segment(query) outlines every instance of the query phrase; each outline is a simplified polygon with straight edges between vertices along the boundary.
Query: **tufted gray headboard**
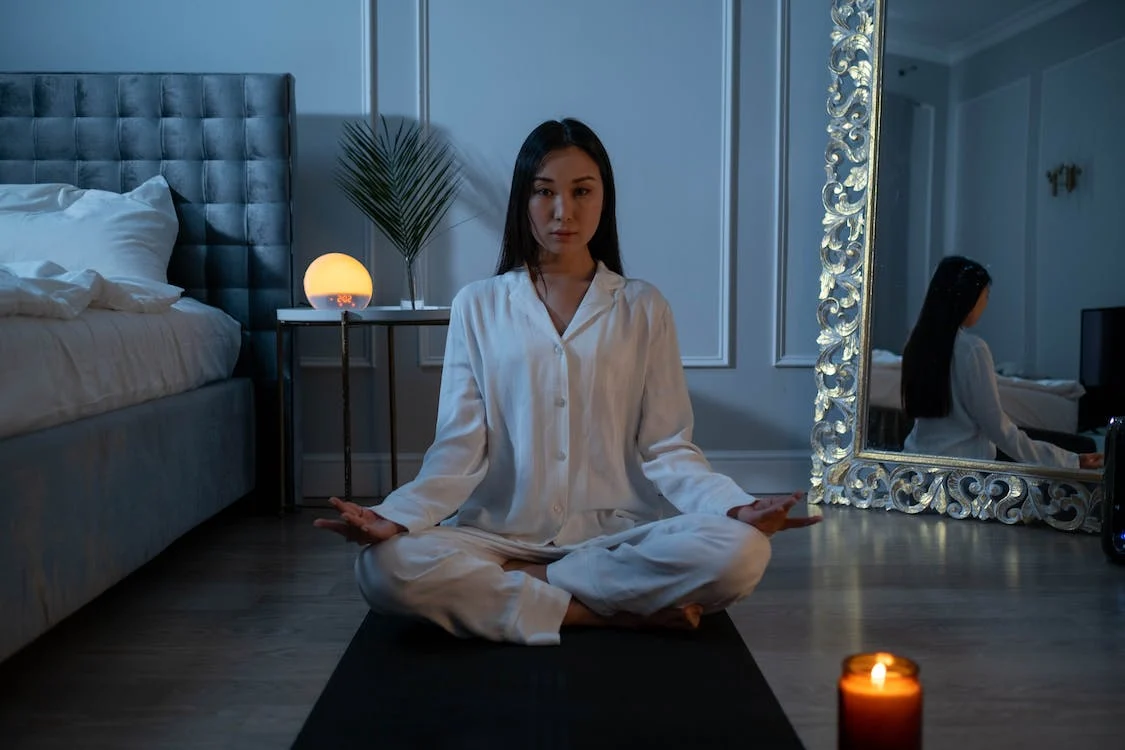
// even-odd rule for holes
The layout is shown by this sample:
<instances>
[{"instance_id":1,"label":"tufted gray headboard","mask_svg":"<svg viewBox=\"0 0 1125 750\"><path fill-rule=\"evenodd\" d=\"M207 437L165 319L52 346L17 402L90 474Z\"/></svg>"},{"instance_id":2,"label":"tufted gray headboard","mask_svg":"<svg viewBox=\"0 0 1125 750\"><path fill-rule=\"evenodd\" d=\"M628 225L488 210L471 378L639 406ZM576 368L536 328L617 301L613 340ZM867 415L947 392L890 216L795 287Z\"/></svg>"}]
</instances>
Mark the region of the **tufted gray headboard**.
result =
<instances>
[{"instance_id":1,"label":"tufted gray headboard","mask_svg":"<svg viewBox=\"0 0 1125 750\"><path fill-rule=\"evenodd\" d=\"M289 74L37 73L0 73L0 184L58 182L119 192L131 190L152 176L161 173L172 187L181 227L168 271L170 283L183 287L189 295L227 312L243 326L243 350L235 373L255 380L260 488L276 478L276 469L262 470L276 455L276 361L275 309L292 305L292 218L291 197L294 132L294 81Z\"/></svg>"}]
</instances>

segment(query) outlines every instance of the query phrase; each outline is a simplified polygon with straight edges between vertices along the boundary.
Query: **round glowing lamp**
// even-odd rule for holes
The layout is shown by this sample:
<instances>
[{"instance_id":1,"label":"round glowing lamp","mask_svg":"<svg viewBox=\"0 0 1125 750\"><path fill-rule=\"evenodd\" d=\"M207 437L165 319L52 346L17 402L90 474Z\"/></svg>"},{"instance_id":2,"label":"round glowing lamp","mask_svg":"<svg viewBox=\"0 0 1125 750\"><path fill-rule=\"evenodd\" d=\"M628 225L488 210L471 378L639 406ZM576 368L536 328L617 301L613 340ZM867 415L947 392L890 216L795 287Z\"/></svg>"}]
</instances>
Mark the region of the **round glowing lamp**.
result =
<instances>
[{"instance_id":1,"label":"round glowing lamp","mask_svg":"<svg viewBox=\"0 0 1125 750\"><path fill-rule=\"evenodd\" d=\"M339 310L348 309L361 310L367 307L372 297L373 287L371 275L361 262L349 255L341 253L328 253L316 258L308 267L304 276L304 291L312 307L319 310Z\"/></svg>"}]
</instances>

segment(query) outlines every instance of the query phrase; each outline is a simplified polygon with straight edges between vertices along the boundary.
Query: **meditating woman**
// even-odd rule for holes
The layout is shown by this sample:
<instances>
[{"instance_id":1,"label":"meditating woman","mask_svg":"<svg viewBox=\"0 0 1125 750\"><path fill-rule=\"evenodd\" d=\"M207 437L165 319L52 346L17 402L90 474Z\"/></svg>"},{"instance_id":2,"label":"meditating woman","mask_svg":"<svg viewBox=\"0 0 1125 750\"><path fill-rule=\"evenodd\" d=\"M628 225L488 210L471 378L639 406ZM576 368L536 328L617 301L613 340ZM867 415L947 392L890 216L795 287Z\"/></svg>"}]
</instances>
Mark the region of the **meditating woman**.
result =
<instances>
[{"instance_id":1,"label":"meditating woman","mask_svg":"<svg viewBox=\"0 0 1125 750\"><path fill-rule=\"evenodd\" d=\"M528 644L558 644L562 626L697 627L701 614L719 610L748 595L758 583L770 557L770 535L779 530L812 524L820 518L788 518L800 495L754 498L711 467L692 440L693 417L670 306L653 285L624 277L618 244L613 176L608 156L598 137L581 122L569 119L542 123L525 140L515 164L497 275L468 284L454 296L448 331L435 437L417 477L370 509L332 499L341 519L318 519L315 523L365 545L355 564L360 589L373 611L422 617L457 635Z\"/></svg>"},{"instance_id":2,"label":"meditating woman","mask_svg":"<svg viewBox=\"0 0 1125 750\"><path fill-rule=\"evenodd\" d=\"M1033 440L1018 428L1002 409L992 354L984 340L966 330L977 324L987 307L991 284L990 273L979 263L957 255L942 258L931 280L920 315L903 351L901 393L905 412L916 421L904 444L905 452L995 461L998 448L1018 462L1066 468L1098 468L1101 464L1101 454L1077 454L1043 441Z\"/></svg>"}]
</instances>

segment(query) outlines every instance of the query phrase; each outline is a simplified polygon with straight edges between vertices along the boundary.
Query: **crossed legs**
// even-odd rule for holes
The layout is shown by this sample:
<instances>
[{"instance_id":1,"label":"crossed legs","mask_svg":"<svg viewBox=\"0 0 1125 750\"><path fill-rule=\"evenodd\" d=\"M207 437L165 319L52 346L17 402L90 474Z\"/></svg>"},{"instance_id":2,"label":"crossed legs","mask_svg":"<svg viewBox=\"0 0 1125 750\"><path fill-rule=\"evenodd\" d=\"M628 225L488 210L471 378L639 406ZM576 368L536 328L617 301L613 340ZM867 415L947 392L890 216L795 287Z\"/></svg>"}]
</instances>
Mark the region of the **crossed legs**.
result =
<instances>
[{"instance_id":1,"label":"crossed legs","mask_svg":"<svg viewBox=\"0 0 1125 750\"><path fill-rule=\"evenodd\" d=\"M695 603L685 605L681 607L670 607L647 616L621 611L607 616L599 615L572 595L561 624L562 629L569 626L592 627L615 627L633 629L655 628L692 629L698 627L703 611L702 605ZM543 563L534 563L514 558L503 564L503 570L508 571L517 570L548 583L547 572L548 565Z\"/></svg>"},{"instance_id":2,"label":"crossed legs","mask_svg":"<svg viewBox=\"0 0 1125 750\"><path fill-rule=\"evenodd\" d=\"M752 526L725 517L690 514L666 519L568 548L523 544L475 530L440 526L416 533L402 534L362 550L356 562L356 572L361 592L373 611L427 618L455 635L537 645L558 644L560 628L570 625L615 625L634 627L650 624L693 627L701 614L720 610L753 592L771 556L768 538Z\"/></svg>"}]
</instances>

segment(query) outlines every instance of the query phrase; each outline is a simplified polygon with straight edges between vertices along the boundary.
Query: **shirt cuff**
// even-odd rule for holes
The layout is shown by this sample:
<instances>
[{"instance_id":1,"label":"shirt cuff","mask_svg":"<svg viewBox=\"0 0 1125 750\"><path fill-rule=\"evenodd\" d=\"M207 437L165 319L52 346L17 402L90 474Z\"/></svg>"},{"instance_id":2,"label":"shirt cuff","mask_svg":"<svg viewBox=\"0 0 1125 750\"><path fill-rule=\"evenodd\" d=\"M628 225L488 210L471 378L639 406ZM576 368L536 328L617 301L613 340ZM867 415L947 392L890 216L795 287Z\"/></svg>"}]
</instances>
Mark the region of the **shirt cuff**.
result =
<instances>
[{"instance_id":1,"label":"shirt cuff","mask_svg":"<svg viewBox=\"0 0 1125 750\"><path fill-rule=\"evenodd\" d=\"M435 526L424 509L416 502L409 498L401 498L389 497L381 503L368 508L386 519L405 527L411 533Z\"/></svg>"},{"instance_id":2,"label":"shirt cuff","mask_svg":"<svg viewBox=\"0 0 1125 750\"><path fill-rule=\"evenodd\" d=\"M747 505L751 505L757 502L757 497L739 489L736 489L731 492L719 498L716 507L716 512L722 515L729 516L730 511L735 508Z\"/></svg>"}]
</instances>

